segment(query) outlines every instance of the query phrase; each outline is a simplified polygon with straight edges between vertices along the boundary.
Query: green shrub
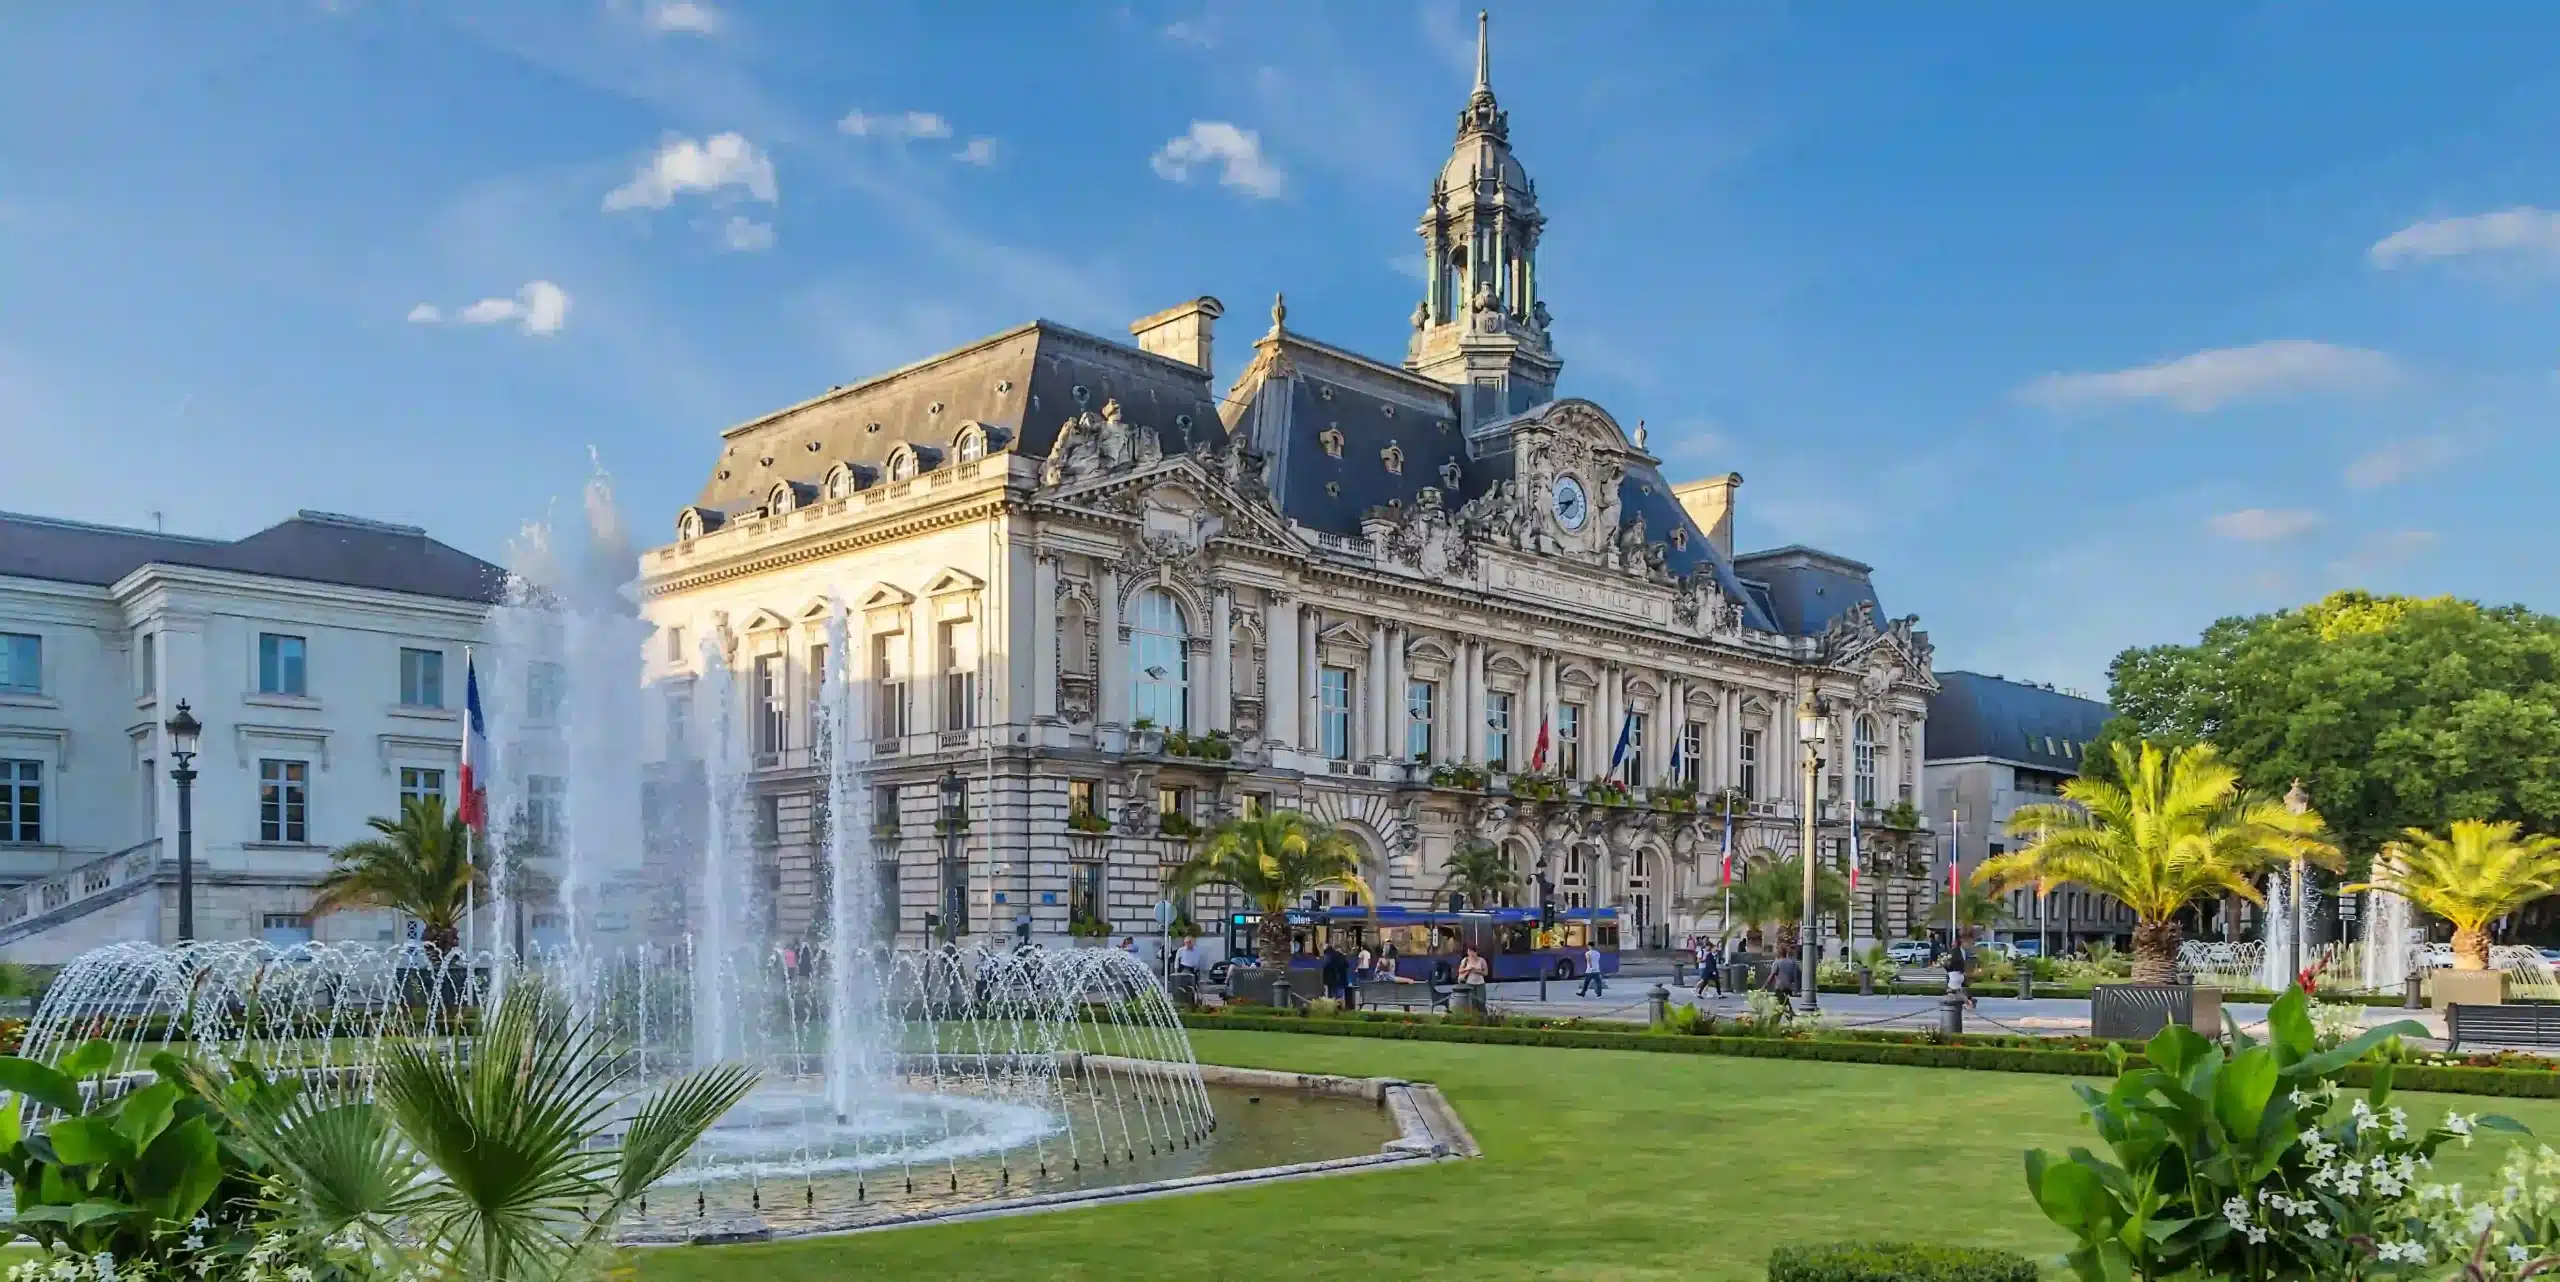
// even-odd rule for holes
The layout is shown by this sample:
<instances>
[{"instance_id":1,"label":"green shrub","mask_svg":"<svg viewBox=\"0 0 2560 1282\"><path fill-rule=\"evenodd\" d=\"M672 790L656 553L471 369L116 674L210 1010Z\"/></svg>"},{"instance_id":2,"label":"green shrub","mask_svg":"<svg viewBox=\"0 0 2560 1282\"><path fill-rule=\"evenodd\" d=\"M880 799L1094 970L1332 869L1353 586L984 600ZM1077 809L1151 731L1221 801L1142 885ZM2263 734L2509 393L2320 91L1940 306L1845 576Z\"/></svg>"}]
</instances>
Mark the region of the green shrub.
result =
<instances>
[{"instance_id":1,"label":"green shrub","mask_svg":"<svg viewBox=\"0 0 2560 1282\"><path fill-rule=\"evenodd\" d=\"M1856 1243L1780 1247L1772 1253L1767 1276L1770 1282L2037 1282L2038 1267L2027 1258L2007 1252L1986 1249L1903 1243Z\"/></svg>"}]
</instances>

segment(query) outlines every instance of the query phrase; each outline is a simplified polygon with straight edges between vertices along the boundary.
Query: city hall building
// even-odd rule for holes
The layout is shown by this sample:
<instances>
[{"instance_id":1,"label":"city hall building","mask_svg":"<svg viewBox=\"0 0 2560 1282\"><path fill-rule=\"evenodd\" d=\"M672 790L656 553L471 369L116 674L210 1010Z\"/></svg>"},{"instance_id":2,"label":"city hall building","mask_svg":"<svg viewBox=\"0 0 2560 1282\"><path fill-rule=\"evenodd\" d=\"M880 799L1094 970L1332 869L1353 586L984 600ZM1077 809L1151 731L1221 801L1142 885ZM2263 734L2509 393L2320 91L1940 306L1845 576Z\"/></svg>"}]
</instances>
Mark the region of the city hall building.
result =
<instances>
[{"instance_id":1,"label":"city hall building","mask_svg":"<svg viewBox=\"0 0 2560 1282\"><path fill-rule=\"evenodd\" d=\"M1484 842L1505 854L1532 902L1542 875L1566 904L1610 906L1649 943L1716 926L1727 794L1737 861L1796 851L1805 790L1796 711L1812 695L1835 727L1819 786L1823 856L1842 859L1854 815L1864 856L1854 933L1900 935L1931 900L1929 833L1914 815L1934 680L1928 635L1884 611L1865 564L1806 546L1735 552L1737 474L1678 482L1662 472L1641 425L1564 391L1537 262L1546 224L1482 60L1419 228L1426 279L1400 359L1350 352L1305 333L1278 299L1231 387L1211 381L1220 302L1202 297L1134 322L1128 343L1038 320L727 429L696 501L671 515L673 540L641 555L657 797L700 775L711 705L740 709L764 907L785 938L819 921L829 872L892 888L901 938L1000 932L1153 934L1163 873L1188 853L1185 835L1260 809L1295 808L1351 834L1382 902L1432 904L1452 852ZM869 767L868 868L829 869L819 687L838 605L864 723L849 751ZM946 778L967 793L966 831L938 831ZM1213 890L1184 909L1206 924L1227 907Z\"/></svg>"}]
</instances>

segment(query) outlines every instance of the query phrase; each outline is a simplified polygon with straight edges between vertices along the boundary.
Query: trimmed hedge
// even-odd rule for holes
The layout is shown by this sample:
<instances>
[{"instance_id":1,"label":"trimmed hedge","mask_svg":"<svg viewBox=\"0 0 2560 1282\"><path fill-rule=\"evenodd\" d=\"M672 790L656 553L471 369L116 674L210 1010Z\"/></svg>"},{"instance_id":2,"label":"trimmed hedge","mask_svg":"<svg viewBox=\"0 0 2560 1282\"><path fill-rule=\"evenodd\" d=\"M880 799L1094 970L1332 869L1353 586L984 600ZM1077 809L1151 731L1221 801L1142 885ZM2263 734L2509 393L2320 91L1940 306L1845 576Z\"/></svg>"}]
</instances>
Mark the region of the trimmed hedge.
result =
<instances>
[{"instance_id":1,"label":"trimmed hedge","mask_svg":"<svg viewBox=\"0 0 2560 1282\"><path fill-rule=\"evenodd\" d=\"M2037 1282L2040 1273L2034 1261L2013 1253L1988 1249L1900 1243L1847 1243L1806 1246L1782 1246L1772 1253L1767 1274L1768 1282Z\"/></svg>"},{"instance_id":2,"label":"trimmed hedge","mask_svg":"<svg viewBox=\"0 0 2560 1282\"><path fill-rule=\"evenodd\" d=\"M2103 1077L2115 1072L2104 1051L1861 1039L1704 1036L1580 1028L1536 1028L1455 1022L1268 1015L1225 1016L1194 1013L1182 1016L1186 1027L1394 1040L1630 1051ZM2393 1076L2396 1090L2529 1098L2560 1098L2560 1072L2401 1064ZM2372 1082L2372 1065L2356 1063L2343 1071L2342 1084L2361 1088Z\"/></svg>"}]
</instances>

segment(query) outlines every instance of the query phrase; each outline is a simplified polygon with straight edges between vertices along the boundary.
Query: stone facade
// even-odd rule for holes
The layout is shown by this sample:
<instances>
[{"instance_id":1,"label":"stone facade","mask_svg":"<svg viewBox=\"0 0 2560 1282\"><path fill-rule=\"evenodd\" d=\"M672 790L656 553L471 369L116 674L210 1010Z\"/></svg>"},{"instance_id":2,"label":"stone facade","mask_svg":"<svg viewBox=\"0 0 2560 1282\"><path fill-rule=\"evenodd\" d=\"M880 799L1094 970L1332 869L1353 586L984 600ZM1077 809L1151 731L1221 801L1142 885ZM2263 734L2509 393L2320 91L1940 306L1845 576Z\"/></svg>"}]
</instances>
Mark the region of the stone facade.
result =
<instances>
[{"instance_id":1,"label":"stone facade","mask_svg":"<svg viewBox=\"0 0 2560 1282\"><path fill-rule=\"evenodd\" d=\"M702 494L676 516L676 541L642 555L642 610L652 624L653 756L670 799L706 753L747 761L769 912L785 935L808 928L826 879L817 709L832 616L845 613L845 671L864 733L848 748L878 789L867 877L896 885L900 935L1002 932L1023 917L1045 939L1089 914L1115 934L1150 934L1163 872L1187 853L1181 833L1257 808L1299 808L1353 835L1382 899L1432 903L1448 856L1470 841L1495 844L1531 886L1542 873L1565 903L1613 906L1654 941L1715 925L1726 794L1738 860L1793 852L1804 799L1795 710L1812 695L1840 729L1821 784L1824 857L1841 859L1854 808L1866 861L1853 933L1903 932L1927 900L1929 836L1896 803L1917 801L1932 673L1927 634L1881 612L1865 565L1808 548L1734 555L1735 475L1674 487L1646 439L1589 400L1562 398L1533 256L1544 224L1482 64L1422 225L1427 290L1401 367L1294 332L1279 302L1242 373L1220 394L1207 366L1219 303L1204 298L1137 321L1131 346L1039 321L729 429ZM956 773L970 798L966 832L937 835L938 788ZM741 708L746 745L703 742L713 706ZM1211 891L1188 909L1204 924L1227 906Z\"/></svg>"}]
</instances>

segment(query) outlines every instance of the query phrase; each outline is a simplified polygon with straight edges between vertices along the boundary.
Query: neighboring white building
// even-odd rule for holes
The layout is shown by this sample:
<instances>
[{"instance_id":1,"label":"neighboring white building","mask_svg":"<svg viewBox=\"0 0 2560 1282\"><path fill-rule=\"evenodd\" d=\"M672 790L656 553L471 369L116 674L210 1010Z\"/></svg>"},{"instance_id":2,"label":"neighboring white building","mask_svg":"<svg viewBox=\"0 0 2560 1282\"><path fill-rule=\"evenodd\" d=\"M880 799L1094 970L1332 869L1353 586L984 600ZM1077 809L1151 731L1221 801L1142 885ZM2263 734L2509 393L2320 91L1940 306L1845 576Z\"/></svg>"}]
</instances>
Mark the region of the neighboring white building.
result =
<instances>
[{"instance_id":1,"label":"neighboring white building","mask_svg":"<svg viewBox=\"0 0 2560 1282\"><path fill-rule=\"evenodd\" d=\"M479 639L501 572L412 528L307 511L235 543L0 513L0 958L55 963L106 941L176 939L177 804L164 726L182 699L202 725L193 790L196 927L199 938L386 939L398 925L379 913L310 920L310 888L328 867L331 848L367 836L366 819L396 813L402 795L455 793L465 648Z\"/></svg>"},{"instance_id":2,"label":"neighboring white building","mask_svg":"<svg viewBox=\"0 0 2560 1282\"><path fill-rule=\"evenodd\" d=\"M1135 322L1129 346L1040 320L727 429L698 499L673 517L674 542L642 554L641 607L661 638L649 653L662 840L679 831L719 705L742 709L729 757L750 766L759 883L773 928L787 938L812 926L827 871L813 712L835 601L845 606L876 815L867 868L836 870L894 891L898 931L987 934L1025 917L1043 938L1083 921L1148 934L1163 872L1186 851L1179 833L1259 808L1298 807L1353 834L1381 897L1416 906L1436 898L1449 854L1471 841L1496 845L1530 886L1543 874L1564 903L1614 906L1653 943L1714 920L1722 823L1689 800L1736 790L1735 853L1744 860L1795 850L1802 803L1795 709L1815 693L1839 727L1824 786L1823 854L1839 859L1854 796L1871 856L1855 917L1858 935L1907 929L1926 891L1926 834L1897 803L1917 803L1932 659L1926 633L1883 614L1865 564L1805 547L1735 555L1736 474L1675 485L1637 425L1555 390L1560 370L1535 261L1545 222L1481 65L1421 225L1426 282L1403 363L1382 362L1291 331L1278 302L1241 375L1222 394L1210 373L1217 300L1202 298ZM972 823L953 851L933 829L938 779L964 777ZM1630 747L1621 796L1601 790L1622 733ZM1189 906L1216 934L1217 897Z\"/></svg>"},{"instance_id":3,"label":"neighboring white building","mask_svg":"<svg viewBox=\"0 0 2560 1282\"><path fill-rule=\"evenodd\" d=\"M2053 687L1963 671L1940 672L1941 689L1931 700L1926 786L1932 818L1968 873L1985 859L2023 844L2009 832L2009 820L2020 806L2059 803L2062 786L2082 773L2088 750L2111 713L2106 703ZM2028 887L2007 893L2008 922L1991 933L2002 939L2048 939L2060 950L2102 939L2129 946L2134 917L2122 903L2072 883L2054 886L2041 899Z\"/></svg>"}]
</instances>

